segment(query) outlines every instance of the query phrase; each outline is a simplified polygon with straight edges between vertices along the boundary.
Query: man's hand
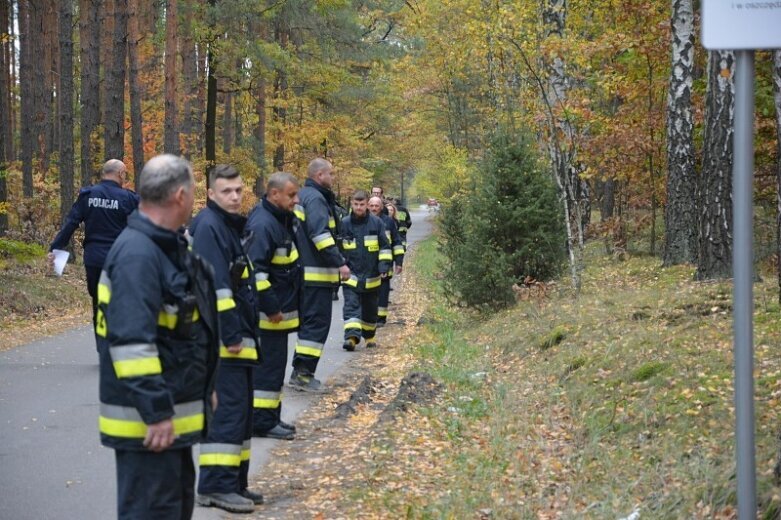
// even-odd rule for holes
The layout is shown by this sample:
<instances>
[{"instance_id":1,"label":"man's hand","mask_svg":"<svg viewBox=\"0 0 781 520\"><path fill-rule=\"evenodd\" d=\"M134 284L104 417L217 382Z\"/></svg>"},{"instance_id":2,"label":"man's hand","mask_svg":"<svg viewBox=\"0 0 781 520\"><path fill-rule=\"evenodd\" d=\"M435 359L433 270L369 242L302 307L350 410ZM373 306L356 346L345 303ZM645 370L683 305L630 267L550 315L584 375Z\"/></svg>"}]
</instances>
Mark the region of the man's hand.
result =
<instances>
[{"instance_id":1,"label":"man's hand","mask_svg":"<svg viewBox=\"0 0 781 520\"><path fill-rule=\"evenodd\" d=\"M49 266L53 269L54 267L55 256L53 252L49 252L47 255L47 258Z\"/></svg>"},{"instance_id":2,"label":"man's hand","mask_svg":"<svg viewBox=\"0 0 781 520\"><path fill-rule=\"evenodd\" d=\"M211 396L211 400L212 412L216 412L219 403L218 400L218 396L216 390L212 392Z\"/></svg>"},{"instance_id":3,"label":"man's hand","mask_svg":"<svg viewBox=\"0 0 781 520\"><path fill-rule=\"evenodd\" d=\"M268 319L270 322L275 324L281 322L283 319L283 315L281 311L271 315L268 315Z\"/></svg>"},{"instance_id":4,"label":"man's hand","mask_svg":"<svg viewBox=\"0 0 781 520\"><path fill-rule=\"evenodd\" d=\"M397 265L394 269L395 270L395 274L401 274L403 269L402 266Z\"/></svg>"},{"instance_id":5,"label":"man's hand","mask_svg":"<svg viewBox=\"0 0 781 520\"><path fill-rule=\"evenodd\" d=\"M147 433L143 442L143 446L154 452L159 452L163 451L172 445L175 439L173 423L172 419L167 419L147 426Z\"/></svg>"},{"instance_id":6,"label":"man's hand","mask_svg":"<svg viewBox=\"0 0 781 520\"><path fill-rule=\"evenodd\" d=\"M242 344L241 343L237 343L237 344L229 346L226 346L227 350L232 354L238 354L240 353L242 348Z\"/></svg>"},{"instance_id":7,"label":"man's hand","mask_svg":"<svg viewBox=\"0 0 781 520\"><path fill-rule=\"evenodd\" d=\"M349 267L345 264L339 268L340 276L342 281L345 281L349 279L351 275L351 271Z\"/></svg>"},{"instance_id":8,"label":"man's hand","mask_svg":"<svg viewBox=\"0 0 781 520\"><path fill-rule=\"evenodd\" d=\"M382 279L386 279L388 277L388 273L387 272L384 272L380 273L380 278Z\"/></svg>"}]
</instances>

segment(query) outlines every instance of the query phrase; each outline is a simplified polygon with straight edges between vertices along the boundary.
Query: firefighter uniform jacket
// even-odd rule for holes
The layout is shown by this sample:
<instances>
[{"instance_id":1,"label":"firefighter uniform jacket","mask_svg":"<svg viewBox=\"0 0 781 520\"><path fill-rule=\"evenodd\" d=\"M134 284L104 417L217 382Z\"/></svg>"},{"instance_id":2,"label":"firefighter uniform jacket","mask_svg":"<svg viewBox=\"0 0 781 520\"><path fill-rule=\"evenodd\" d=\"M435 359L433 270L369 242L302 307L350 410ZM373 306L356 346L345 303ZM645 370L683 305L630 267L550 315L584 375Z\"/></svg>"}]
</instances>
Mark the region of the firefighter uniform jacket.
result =
<instances>
[{"instance_id":1,"label":"firefighter uniform jacket","mask_svg":"<svg viewBox=\"0 0 781 520\"><path fill-rule=\"evenodd\" d=\"M412 224L411 218L408 209L401 205L396 206L396 217L398 221L398 230L402 237L404 240L408 231Z\"/></svg>"},{"instance_id":2,"label":"firefighter uniform jacket","mask_svg":"<svg viewBox=\"0 0 781 520\"><path fill-rule=\"evenodd\" d=\"M299 326L298 301L301 278L301 270L298 250L294 239L299 223L293 213L277 207L271 203L264 197L251 213L246 227L252 234L248 252L251 261L255 269L255 282L257 306L260 316L258 327L264 332L289 332L297 330ZM279 312L283 314L283 320L273 324L267 317Z\"/></svg>"},{"instance_id":3,"label":"firefighter uniform jacket","mask_svg":"<svg viewBox=\"0 0 781 520\"><path fill-rule=\"evenodd\" d=\"M393 257L393 263L398 266L402 266L403 264L405 249L402 243L402 239L399 233L396 221L390 216L385 214L381 214L380 217L385 227L385 233L388 243L391 244ZM389 276L392 276L393 272L392 267L388 272Z\"/></svg>"},{"instance_id":4,"label":"firefighter uniform jacket","mask_svg":"<svg viewBox=\"0 0 781 520\"><path fill-rule=\"evenodd\" d=\"M296 206L295 214L301 222L303 233L307 238L298 242L304 273L304 285L313 286L336 287L340 282L339 268L346 263L336 244L336 238L338 234L336 217L335 198L332 191L319 185L311 179L307 179L303 187L299 192L300 204Z\"/></svg>"},{"instance_id":5,"label":"firefighter uniform jacket","mask_svg":"<svg viewBox=\"0 0 781 520\"><path fill-rule=\"evenodd\" d=\"M207 206L193 220L190 226L193 250L211 264L215 271L215 282L221 334L220 356L222 362L237 365L252 366L256 364L258 359L258 352L255 329L256 318L252 267L243 249L242 240L247 219L240 215L228 213L212 200L207 200ZM242 344L241 352L235 354L228 351L227 346Z\"/></svg>"},{"instance_id":6,"label":"firefighter uniform jacket","mask_svg":"<svg viewBox=\"0 0 781 520\"><path fill-rule=\"evenodd\" d=\"M98 287L99 309L96 328L100 359L100 410L99 427L103 444L111 448L127 450L145 450L142 444L149 424L172 418L176 437L172 448L182 448L198 442L206 425L206 416L211 413L210 398L218 361L218 322L212 268L189 250L184 236L157 226L144 215L136 212L129 217L127 227L116 240L107 257Z\"/></svg>"},{"instance_id":7,"label":"firefighter uniform jacket","mask_svg":"<svg viewBox=\"0 0 781 520\"><path fill-rule=\"evenodd\" d=\"M85 222L84 255L84 266L101 268L114 241L126 226L128 217L138 206L139 198L133 191L123 189L116 181L105 179L96 184L81 189L77 199L65 219L62 228L50 246L50 250L66 248L73 234L78 228L81 222Z\"/></svg>"},{"instance_id":8,"label":"firefighter uniform jacket","mask_svg":"<svg viewBox=\"0 0 781 520\"><path fill-rule=\"evenodd\" d=\"M351 270L351 277L343 283L359 292L374 291L380 287L381 283L380 273L387 273L392 265L393 258L390 244L386 237L385 227L381 219L368 213L363 217L358 217L353 214L343 219L341 223L341 245L347 259L347 264Z\"/></svg>"}]
</instances>

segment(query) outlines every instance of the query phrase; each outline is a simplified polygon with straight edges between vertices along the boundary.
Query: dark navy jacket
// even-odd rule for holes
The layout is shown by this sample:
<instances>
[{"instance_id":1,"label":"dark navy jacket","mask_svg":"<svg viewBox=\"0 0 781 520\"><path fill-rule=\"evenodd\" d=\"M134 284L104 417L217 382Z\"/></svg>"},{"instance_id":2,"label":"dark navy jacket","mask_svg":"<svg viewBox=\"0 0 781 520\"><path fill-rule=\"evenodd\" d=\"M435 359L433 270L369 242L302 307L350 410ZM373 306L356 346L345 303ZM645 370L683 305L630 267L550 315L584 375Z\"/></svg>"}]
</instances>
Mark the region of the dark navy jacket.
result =
<instances>
[{"instance_id":1,"label":"dark navy jacket","mask_svg":"<svg viewBox=\"0 0 781 520\"><path fill-rule=\"evenodd\" d=\"M298 245L304 270L304 285L332 287L338 286L340 281L339 268L345 264L345 260L336 244L336 237L338 233L336 215L336 201L332 191L319 185L311 179L307 179L303 187L299 192L300 204L296 206L295 214L301 222L305 239L299 241Z\"/></svg>"},{"instance_id":2,"label":"dark navy jacket","mask_svg":"<svg viewBox=\"0 0 781 520\"><path fill-rule=\"evenodd\" d=\"M388 241L391 244L393 256L393 262L398 266L403 266L404 255L405 251L396 221L388 214L381 213L380 217L385 227L385 234ZM393 271L391 268L388 272L389 276L393 276Z\"/></svg>"},{"instance_id":3,"label":"dark navy jacket","mask_svg":"<svg viewBox=\"0 0 781 520\"><path fill-rule=\"evenodd\" d=\"M252 366L257 363L258 355L255 327L256 317L252 267L245 253L242 242L247 218L240 215L228 213L212 200L207 200L207 206L192 221L189 228L192 239L192 250L210 263L215 271L215 283L219 315L221 340L220 355L222 362L233 365ZM242 350L236 354L229 352L226 346L242 343Z\"/></svg>"},{"instance_id":4,"label":"dark navy jacket","mask_svg":"<svg viewBox=\"0 0 781 520\"><path fill-rule=\"evenodd\" d=\"M300 223L293 213L277 207L264 198L255 206L248 219L247 228L252 235L248 250L248 254L255 269L256 297L260 317L258 325L262 333L277 332L290 332L299 328L298 301L302 277L298 250L294 239ZM272 323L267 317L282 311L283 317L282 322Z\"/></svg>"},{"instance_id":5,"label":"dark navy jacket","mask_svg":"<svg viewBox=\"0 0 781 520\"><path fill-rule=\"evenodd\" d=\"M172 448L186 447L200 440L210 410L209 403L218 361L218 321L212 268L189 250L182 235L157 226L144 215L136 212L129 217L127 227L116 240L107 257L98 286L99 308L96 323L100 361L100 410L99 427L103 444L116 449L145 450L142 444L149 424L172 418L177 437Z\"/></svg>"},{"instance_id":6,"label":"dark navy jacket","mask_svg":"<svg viewBox=\"0 0 781 520\"><path fill-rule=\"evenodd\" d=\"M387 239L384 225L381 219L368 213L363 217L358 217L353 214L343 219L341 223L341 232L340 236L342 248L347 259L347 264L351 270L351 278L341 283L360 292L377 290L381 283L380 273L386 273L390 270L393 260L391 246Z\"/></svg>"},{"instance_id":7,"label":"dark navy jacket","mask_svg":"<svg viewBox=\"0 0 781 520\"><path fill-rule=\"evenodd\" d=\"M396 212L398 223L398 230L401 235L403 241L406 242L406 235L408 231L412 224L411 217L408 209L401 205L396 206L397 214Z\"/></svg>"},{"instance_id":8,"label":"dark navy jacket","mask_svg":"<svg viewBox=\"0 0 781 520\"><path fill-rule=\"evenodd\" d=\"M50 249L66 249L73 234L82 222L85 222L84 254L84 266L102 267L113 242L126 226L128 216L138 207L139 199L135 192L124 189L115 181L104 179L97 184L81 189L78 197L64 221L62 228L51 244Z\"/></svg>"}]
</instances>

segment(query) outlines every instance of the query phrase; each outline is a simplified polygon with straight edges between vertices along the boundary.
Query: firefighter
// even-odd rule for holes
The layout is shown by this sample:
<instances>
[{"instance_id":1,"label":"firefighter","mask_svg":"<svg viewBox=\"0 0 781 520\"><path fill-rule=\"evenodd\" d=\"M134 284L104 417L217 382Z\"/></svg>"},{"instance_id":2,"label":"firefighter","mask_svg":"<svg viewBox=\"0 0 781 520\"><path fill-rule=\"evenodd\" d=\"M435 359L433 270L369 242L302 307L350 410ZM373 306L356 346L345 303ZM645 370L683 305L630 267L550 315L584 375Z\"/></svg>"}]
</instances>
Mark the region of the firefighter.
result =
<instances>
[{"instance_id":1,"label":"firefighter","mask_svg":"<svg viewBox=\"0 0 781 520\"><path fill-rule=\"evenodd\" d=\"M385 235L392 248L393 258L393 264L387 273L386 277L382 279L382 283L380 287L377 316L377 326L381 327L387 323L390 292L391 288L391 279L394 274L401 274L404 257L404 248L401 243L401 239L398 232L396 222L393 216L395 213L395 207L391 204L383 205L382 200L378 197L371 197L368 203L368 207L371 214L382 220L385 227ZM388 213L381 212L384 208Z\"/></svg>"},{"instance_id":2,"label":"firefighter","mask_svg":"<svg viewBox=\"0 0 781 520\"><path fill-rule=\"evenodd\" d=\"M298 200L299 183L291 173L277 172L269 178L266 194L254 209L249 217L248 230L253 234L248 253L255 270L255 283L263 363L254 370L254 405L253 436L290 440L294 438L295 427L281 420L282 390L288 353L288 334L298 329L299 323L298 307L301 284L301 270L298 252L294 238L299 224L293 212Z\"/></svg>"},{"instance_id":3,"label":"firefighter","mask_svg":"<svg viewBox=\"0 0 781 520\"><path fill-rule=\"evenodd\" d=\"M219 405L200 449L199 459L198 504L205 506L213 506L232 512L253 512L255 504L263 503L262 495L247 490L252 428L252 375L259 358L255 321L254 279L251 265L243 250L242 240L247 219L240 214L244 185L237 169L230 165L220 164L214 166L208 176L207 205L194 219L189 229L192 239L192 249L214 267L218 315L220 324L220 369L216 382Z\"/></svg>"},{"instance_id":4,"label":"firefighter","mask_svg":"<svg viewBox=\"0 0 781 520\"><path fill-rule=\"evenodd\" d=\"M412 225L411 215L408 209L402 205L400 199L395 199L396 216L395 217L398 223L398 230L402 244L406 251L407 245L407 234Z\"/></svg>"},{"instance_id":5,"label":"firefighter","mask_svg":"<svg viewBox=\"0 0 781 520\"><path fill-rule=\"evenodd\" d=\"M353 195L351 201L352 214L342 220L340 241L352 273L349 279L343 282L344 302L343 312L344 324L344 338L343 349L353 352L363 337L366 342L366 349L378 346L375 339L379 291L382 282L392 265L392 253L390 244L386 237L385 227L381 219L369 213L366 191L358 190Z\"/></svg>"},{"instance_id":6,"label":"firefighter","mask_svg":"<svg viewBox=\"0 0 781 520\"><path fill-rule=\"evenodd\" d=\"M300 201L294 212L301 222L303 238L298 242L304 273L300 305L300 315L301 321L292 364L293 368L289 383L294 388L318 393L321 389L321 383L314 375L328 335L332 313L332 295L334 287L338 287L340 280L350 279L350 269L336 244L337 226L334 194L331 190L334 173L333 167L329 161L319 158L310 163L307 171L308 177L299 193Z\"/></svg>"},{"instance_id":7,"label":"firefighter","mask_svg":"<svg viewBox=\"0 0 781 520\"><path fill-rule=\"evenodd\" d=\"M137 180L141 206L128 218L128 225L111 247L99 279L96 333L99 339L100 371L99 393L100 407L99 428L103 445L114 449L116 458L118 518L122 520L156 518L189 519L193 511L195 473L190 446L200 441L206 422L216 404L213 387L219 352L218 321L215 288L210 266L188 250L187 240L177 230L191 218L195 187L191 163L172 155L162 155L149 160Z\"/></svg>"},{"instance_id":8,"label":"firefighter","mask_svg":"<svg viewBox=\"0 0 781 520\"><path fill-rule=\"evenodd\" d=\"M128 217L138 206L139 199L135 192L123 188L127 175L126 165L120 160L112 159L103 164L100 182L92 186L82 188L70 211L63 222L63 226L51 244L48 258L51 264L54 259L54 254L50 252L55 249L63 250L67 248L73 234L83 221L85 225L83 246L84 250L84 262L88 292L92 300L93 318L93 327L97 313L97 284L108 252L116 238L126 226Z\"/></svg>"}]
</instances>

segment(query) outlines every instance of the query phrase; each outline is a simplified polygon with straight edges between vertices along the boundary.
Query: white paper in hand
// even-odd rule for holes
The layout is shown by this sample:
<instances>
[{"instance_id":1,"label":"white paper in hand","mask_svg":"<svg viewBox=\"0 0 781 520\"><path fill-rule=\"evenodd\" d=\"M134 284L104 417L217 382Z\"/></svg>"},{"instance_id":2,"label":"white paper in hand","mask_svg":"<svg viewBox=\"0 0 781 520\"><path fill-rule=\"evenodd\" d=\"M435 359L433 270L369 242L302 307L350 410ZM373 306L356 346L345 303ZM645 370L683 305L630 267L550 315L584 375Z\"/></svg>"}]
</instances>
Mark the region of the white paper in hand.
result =
<instances>
[{"instance_id":1,"label":"white paper in hand","mask_svg":"<svg viewBox=\"0 0 781 520\"><path fill-rule=\"evenodd\" d=\"M54 269L57 276L62 276L64 269L70 254L68 251L53 249L52 252L54 255Z\"/></svg>"}]
</instances>

